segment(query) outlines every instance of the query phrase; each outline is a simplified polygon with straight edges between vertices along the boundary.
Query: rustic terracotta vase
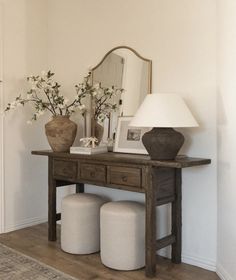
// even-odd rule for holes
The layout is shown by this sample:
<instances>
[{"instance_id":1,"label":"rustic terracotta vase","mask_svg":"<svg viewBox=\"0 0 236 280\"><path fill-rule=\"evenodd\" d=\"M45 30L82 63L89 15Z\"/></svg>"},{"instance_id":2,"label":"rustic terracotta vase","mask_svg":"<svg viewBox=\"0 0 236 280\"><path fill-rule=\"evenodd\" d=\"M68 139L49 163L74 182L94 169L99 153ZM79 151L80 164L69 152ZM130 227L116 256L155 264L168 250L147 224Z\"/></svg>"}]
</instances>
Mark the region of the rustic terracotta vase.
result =
<instances>
[{"instance_id":1,"label":"rustic terracotta vase","mask_svg":"<svg viewBox=\"0 0 236 280\"><path fill-rule=\"evenodd\" d=\"M95 128L94 126L94 134L95 134L94 136L98 139L98 143L97 144L99 145L103 137L104 129L105 128L96 121L94 123Z\"/></svg>"},{"instance_id":2,"label":"rustic terracotta vase","mask_svg":"<svg viewBox=\"0 0 236 280\"><path fill-rule=\"evenodd\" d=\"M73 143L75 139L77 130L77 126L74 122L69 119L69 116L54 116L51 121L48 122L45 126L45 132L50 146L54 152L68 152Z\"/></svg>"}]
</instances>

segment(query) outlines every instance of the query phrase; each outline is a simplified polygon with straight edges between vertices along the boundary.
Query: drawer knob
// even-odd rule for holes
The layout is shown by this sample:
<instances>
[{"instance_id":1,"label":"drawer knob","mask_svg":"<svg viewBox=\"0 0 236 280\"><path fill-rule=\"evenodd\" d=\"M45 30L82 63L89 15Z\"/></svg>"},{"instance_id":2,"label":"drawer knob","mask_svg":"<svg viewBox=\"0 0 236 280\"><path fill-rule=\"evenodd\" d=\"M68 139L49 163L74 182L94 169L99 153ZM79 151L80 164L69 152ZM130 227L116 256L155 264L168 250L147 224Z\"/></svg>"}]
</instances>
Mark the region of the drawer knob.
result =
<instances>
[{"instance_id":1,"label":"drawer knob","mask_svg":"<svg viewBox=\"0 0 236 280\"><path fill-rule=\"evenodd\" d=\"M90 172L90 175L93 179L95 176L95 172Z\"/></svg>"},{"instance_id":2,"label":"drawer knob","mask_svg":"<svg viewBox=\"0 0 236 280\"><path fill-rule=\"evenodd\" d=\"M123 182L127 182L127 176L122 176L122 180Z\"/></svg>"}]
</instances>

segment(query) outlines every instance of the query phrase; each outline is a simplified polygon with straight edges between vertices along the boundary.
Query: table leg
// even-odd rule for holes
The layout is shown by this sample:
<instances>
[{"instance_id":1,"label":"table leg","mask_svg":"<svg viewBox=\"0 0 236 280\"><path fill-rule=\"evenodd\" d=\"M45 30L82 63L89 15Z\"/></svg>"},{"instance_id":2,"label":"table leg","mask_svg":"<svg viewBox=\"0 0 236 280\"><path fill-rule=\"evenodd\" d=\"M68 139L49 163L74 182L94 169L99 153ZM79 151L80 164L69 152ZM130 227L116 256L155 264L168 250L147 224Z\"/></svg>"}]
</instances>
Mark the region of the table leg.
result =
<instances>
[{"instance_id":1,"label":"table leg","mask_svg":"<svg viewBox=\"0 0 236 280\"><path fill-rule=\"evenodd\" d=\"M145 250L146 258L146 263L145 272L147 277L154 277L156 273L156 192L154 184L152 182L152 169L151 167L147 167L146 172L147 183L145 195L146 215L146 246Z\"/></svg>"},{"instance_id":2,"label":"table leg","mask_svg":"<svg viewBox=\"0 0 236 280\"><path fill-rule=\"evenodd\" d=\"M77 183L76 186L76 193L84 193L84 184L82 183Z\"/></svg>"},{"instance_id":3,"label":"table leg","mask_svg":"<svg viewBox=\"0 0 236 280\"><path fill-rule=\"evenodd\" d=\"M182 240L182 174L181 169L175 169L175 200L172 204L172 233L175 237L176 238L176 242L172 244L172 262L175 263L181 263Z\"/></svg>"},{"instance_id":4,"label":"table leg","mask_svg":"<svg viewBox=\"0 0 236 280\"><path fill-rule=\"evenodd\" d=\"M49 157L48 172L48 216L48 240L50 241L54 241L57 239L56 234L56 189L57 187L56 180L54 180L52 175L53 173L53 163L52 158Z\"/></svg>"}]
</instances>

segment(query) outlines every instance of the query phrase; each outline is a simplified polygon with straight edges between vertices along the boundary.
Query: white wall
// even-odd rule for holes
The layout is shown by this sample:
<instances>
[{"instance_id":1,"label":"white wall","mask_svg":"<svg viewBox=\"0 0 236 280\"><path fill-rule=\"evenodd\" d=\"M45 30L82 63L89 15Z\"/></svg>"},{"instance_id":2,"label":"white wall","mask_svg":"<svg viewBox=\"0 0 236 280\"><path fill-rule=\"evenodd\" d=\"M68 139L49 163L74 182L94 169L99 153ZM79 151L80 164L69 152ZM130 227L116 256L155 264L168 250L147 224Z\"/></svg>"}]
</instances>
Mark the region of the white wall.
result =
<instances>
[{"instance_id":1,"label":"white wall","mask_svg":"<svg viewBox=\"0 0 236 280\"><path fill-rule=\"evenodd\" d=\"M218 103L218 253L217 270L222 279L229 280L236 280L236 225L235 220L236 206L236 175L235 177L236 163L235 157L236 151L236 128L235 124L236 114L235 106L236 98L236 0L218 0L219 32L219 80Z\"/></svg>"},{"instance_id":2,"label":"white wall","mask_svg":"<svg viewBox=\"0 0 236 280\"><path fill-rule=\"evenodd\" d=\"M4 165L4 180L3 180L5 191L5 211L4 215L5 221L5 231L9 231L45 220L47 215L47 168L46 161L30 154L31 149L38 149L48 147L44 134L44 122L40 121L32 126L27 125L26 122L31 116L30 109L23 110L19 108L18 112L11 112L4 117L3 124L3 139L1 139L0 147L3 141ZM47 57L47 1L29 0L2 0L1 3L3 10L3 81L3 100L1 100L1 107L19 94L21 89L24 91L26 87L25 79L29 74L37 73L46 67Z\"/></svg>"},{"instance_id":3,"label":"white wall","mask_svg":"<svg viewBox=\"0 0 236 280\"><path fill-rule=\"evenodd\" d=\"M193 156L208 157L212 159L212 164L208 166L191 168L183 171L183 261L211 269L215 269L216 261L216 212L217 195L216 178L216 4L214 0L180 0L176 1L170 0L122 0L116 1L104 0L96 1L68 0L50 0L49 5L49 39L48 43L49 57L49 64L56 73L68 93L73 94L74 90L72 85L81 81L88 67L96 65L107 51L118 45L128 45L137 50L140 54L153 60L153 91L177 92L184 96L201 127L195 129L185 129L186 141L185 146L182 152ZM142 196L118 191L108 191L102 188L101 191L116 199L125 198L142 200ZM164 221L168 211L163 209L158 217L162 228L167 228ZM90 192L98 190L89 187ZM163 234L164 230L158 234Z\"/></svg>"}]
</instances>

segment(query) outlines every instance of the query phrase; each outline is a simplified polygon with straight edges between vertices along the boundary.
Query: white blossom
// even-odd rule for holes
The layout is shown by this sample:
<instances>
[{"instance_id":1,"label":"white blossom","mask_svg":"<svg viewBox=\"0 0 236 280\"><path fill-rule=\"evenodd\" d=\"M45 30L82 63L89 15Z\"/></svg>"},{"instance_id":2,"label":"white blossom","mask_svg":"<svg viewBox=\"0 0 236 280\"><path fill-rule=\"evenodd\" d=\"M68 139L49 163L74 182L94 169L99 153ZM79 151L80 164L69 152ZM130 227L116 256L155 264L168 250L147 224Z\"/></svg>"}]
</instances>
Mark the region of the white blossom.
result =
<instances>
[{"instance_id":1,"label":"white blossom","mask_svg":"<svg viewBox=\"0 0 236 280\"><path fill-rule=\"evenodd\" d=\"M41 74L42 78L47 78L47 73L44 69L42 72L41 70Z\"/></svg>"},{"instance_id":2,"label":"white blossom","mask_svg":"<svg viewBox=\"0 0 236 280\"><path fill-rule=\"evenodd\" d=\"M44 114L45 113L44 110L39 110L37 113L38 116L40 116Z\"/></svg>"},{"instance_id":3,"label":"white blossom","mask_svg":"<svg viewBox=\"0 0 236 280\"><path fill-rule=\"evenodd\" d=\"M65 108L65 105L63 104L58 104L58 108L63 109Z\"/></svg>"},{"instance_id":4,"label":"white blossom","mask_svg":"<svg viewBox=\"0 0 236 280\"><path fill-rule=\"evenodd\" d=\"M37 88L37 83L35 82L33 82L31 88L32 90L36 90Z\"/></svg>"},{"instance_id":5,"label":"white blossom","mask_svg":"<svg viewBox=\"0 0 236 280\"><path fill-rule=\"evenodd\" d=\"M93 86L95 90L100 88L100 83L97 83Z\"/></svg>"},{"instance_id":6,"label":"white blossom","mask_svg":"<svg viewBox=\"0 0 236 280\"><path fill-rule=\"evenodd\" d=\"M83 104L77 107L81 110L85 109L85 105Z\"/></svg>"},{"instance_id":7,"label":"white blossom","mask_svg":"<svg viewBox=\"0 0 236 280\"><path fill-rule=\"evenodd\" d=\"M15 109L17 105L17 102L15 101L10 104L10 109Z\"/></svg>"},{"instance_id":8,"label":"white blossom","mask_svg":"<svg viewBox=\"0 0 236 280\"><path fill-rule=\"evenodd\" d=\"M81 86L81 89L85 89L86 87L86 85L84 84L79 85Z\"/></svg>"}]
</instances>

